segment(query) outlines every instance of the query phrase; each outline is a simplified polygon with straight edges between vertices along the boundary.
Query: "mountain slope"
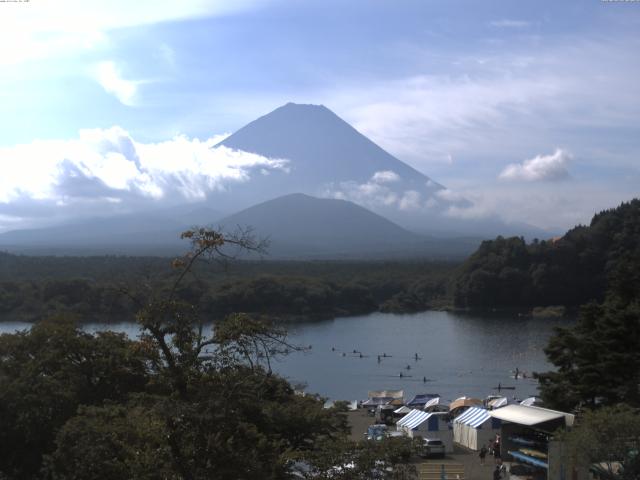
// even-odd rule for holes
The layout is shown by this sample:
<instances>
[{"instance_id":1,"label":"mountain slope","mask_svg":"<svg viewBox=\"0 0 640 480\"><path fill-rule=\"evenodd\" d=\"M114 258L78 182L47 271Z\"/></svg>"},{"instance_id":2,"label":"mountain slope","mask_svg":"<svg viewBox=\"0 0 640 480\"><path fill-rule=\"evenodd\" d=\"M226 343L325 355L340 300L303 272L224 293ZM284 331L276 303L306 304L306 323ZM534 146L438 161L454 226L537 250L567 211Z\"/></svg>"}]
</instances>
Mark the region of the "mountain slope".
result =
<instances>
[{"instance_id":1,"label":"mountain slope","mask_svg":"<svg viewBox=\"0 0 640 480\"><path fill-rule=\"evenodd\" d=\"M442 255L447 249L452 256L456 256L461 248L465 253L471 249L466 242L453 242L454 247L430 240L408 231L388 220L370 211L351 202L335 199L320 199L302 194L290 194L254 206L223 219L220 223L226 229L231 230L237 226L251 226L257 235L270 238L269 256L277 258L322 257L347 258L381 256Z\"/></svg>"},{"instance_id":2,"label":"mountain slope","mask_svg":"<svg viewBox=\"0 0 640 480\"><path fill-rule=\"evenodd\" d=\"M0 248L15 252L42 254L90 254L99 253L172 254L185 248L185 242L179 239L180 233L193 225L213 224L222 214L203 206L184 205L166 209L108 217L89 218L72 223L37 229L14 230L0 234Z\"/></svg>"},{"instance_id":3,"label":"mountain slope","mask_svg":"<svg viewBox=\"0 0 640 480\"><path fill-rule=\"evenodd\" d=\"M426 176L392 156L324 106L320 105L302 105L289 103L250 123L220 143L230 148L247 151L269 157L293 160L291 173L298 179L314 187L319 183L334 183L344 181L366 182L378 171L391 171L399 175L401 184L433 192L445 188L431 180Z\"/></svg>"}]
</instances>

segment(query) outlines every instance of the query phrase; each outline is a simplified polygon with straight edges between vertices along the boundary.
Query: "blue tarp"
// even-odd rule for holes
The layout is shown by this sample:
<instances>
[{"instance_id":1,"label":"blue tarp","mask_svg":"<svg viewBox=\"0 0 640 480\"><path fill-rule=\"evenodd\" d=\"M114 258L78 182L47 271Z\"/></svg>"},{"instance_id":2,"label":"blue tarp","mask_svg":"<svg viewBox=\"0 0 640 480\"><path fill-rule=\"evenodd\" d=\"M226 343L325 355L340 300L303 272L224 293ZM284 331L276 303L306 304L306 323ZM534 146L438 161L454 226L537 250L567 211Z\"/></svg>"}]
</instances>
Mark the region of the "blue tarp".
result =
<instances>
[{"instance_id":1,"label":"blue tarp","mask_svg":"<svg viewBox=\"0 0 640 480\"><path fill-rule=\"evenodd\" d=\"M548 464L540 459L526 455L520 452L514 451L509 451L508 454L520 461L526 463L542 468L548 469Z\"/></svg>"},{"instance_id":2,"label":"blue tarp","mask_svg":"<svg viewBox=\"0 0 640 480\"><path fill-rule=\"evenodd\" d=\"M529 446L535 446L538 442L520 437L509 437L509 440L520 445Z\"/></svg>"}]
</instances>

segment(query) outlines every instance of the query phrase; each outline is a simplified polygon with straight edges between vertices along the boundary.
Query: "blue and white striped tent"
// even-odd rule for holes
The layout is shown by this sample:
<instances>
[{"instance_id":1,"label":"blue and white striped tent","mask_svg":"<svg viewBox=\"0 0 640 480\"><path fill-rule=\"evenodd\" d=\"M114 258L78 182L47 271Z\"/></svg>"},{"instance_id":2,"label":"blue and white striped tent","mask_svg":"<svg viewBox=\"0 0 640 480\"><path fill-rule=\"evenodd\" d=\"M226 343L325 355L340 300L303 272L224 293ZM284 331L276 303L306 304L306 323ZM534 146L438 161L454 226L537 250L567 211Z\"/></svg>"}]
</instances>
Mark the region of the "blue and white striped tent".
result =
<instances>
[{"instance_id":1,"label":"blue and white striped tent","mask_svg":"<svg viewBox=\"0 0 640 480\"><path fill-rule=\"evenodd\" d=\"M489 411L485 409L476 407L472 407L454 419L453 428L454 443L455 442L472 450L479 450L484 445L488 445L489 441L493 440L500 430L501 422L490 416Z\"/></svg>"},{"instance_id":2,"label":"blue and white striped tent","mask_svg":"<svg viewBox=\"0 0 640 480\"><path fill-rule=\"evenodd\" d=\"M408 436L412 438L418 436L428 438L441 439L445 447L445 452L453 452L453 440L452 431L446 414L425 412L425 411L414 409L395 423L398 431L402 431Z\"/></svg>"}]
</instances>

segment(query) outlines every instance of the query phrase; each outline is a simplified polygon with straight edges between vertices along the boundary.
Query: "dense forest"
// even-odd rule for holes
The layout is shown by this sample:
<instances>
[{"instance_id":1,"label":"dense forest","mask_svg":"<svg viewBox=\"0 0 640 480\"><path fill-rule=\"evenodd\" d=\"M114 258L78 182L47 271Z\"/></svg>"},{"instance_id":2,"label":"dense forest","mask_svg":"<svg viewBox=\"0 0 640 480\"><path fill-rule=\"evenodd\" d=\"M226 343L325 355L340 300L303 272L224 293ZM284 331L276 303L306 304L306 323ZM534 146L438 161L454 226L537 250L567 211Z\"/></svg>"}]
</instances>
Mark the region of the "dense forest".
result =
<instances>
[{"instance_id":1,"label":"dense forest","mask_svg":"<svg viewBox=\"0 0 640 480\"><path fill-rule=\"evenodd\" d=\"M410 312L443 307L447 302L447 283L456 264L447 262L409 261L350 262L338 261L280 262L268 261L237 261L224 265L214 262L203 262L194 274L184 281L177 293L180 298L195 305L203 315L214 320L232 312L254 313L286 320L327 318L336 316L362 314L374 311ZM135 299L129 294L141 286L161 292L170 287L173 273L166 258L105 256L89 257L32 257L0 253L0 319L30 321L61 313L72 313L83 321L132 321L136 310Z\"/></svg>"},{"instance_id":2,"label":"dense forest","mask_svg":"<svg viewBox=\"0 0 640 480\"><path fill-rule=\"evenodd\" d=\"M602 301L615 273L621 268L637 266L640 253L640 200L635 199L614 209L603 211L594 216L589 226L577 226L560 238L544 241L535 240L528 244L521 238L501 238L483 242L477 251L460 267L452 281L453 301L456 306L469 308L526 307L554 305L577 306L593 300Z\"/></svg>"}]
</instances>

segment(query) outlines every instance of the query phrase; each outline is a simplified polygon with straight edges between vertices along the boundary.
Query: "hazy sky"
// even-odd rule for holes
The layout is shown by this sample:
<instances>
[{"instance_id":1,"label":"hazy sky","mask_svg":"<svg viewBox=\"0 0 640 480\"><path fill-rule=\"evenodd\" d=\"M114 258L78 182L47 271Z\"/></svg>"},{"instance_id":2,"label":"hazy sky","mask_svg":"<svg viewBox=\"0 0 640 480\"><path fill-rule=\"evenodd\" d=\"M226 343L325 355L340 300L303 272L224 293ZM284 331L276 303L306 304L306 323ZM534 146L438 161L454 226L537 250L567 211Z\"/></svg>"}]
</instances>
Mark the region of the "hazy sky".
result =
<instances>
[{"instance_id":1,"label":"hazy sky","mask_svg":"<svg viewBox=\"0 0 640 480\"><path fill-rule=\"evenodd\" d=\"M0 162L0 231L48 216L69 205L98 211L124 197L160 199L170 192L187 200L197 199L220 179L245 182L244 166L280 167L270 159L234 156L234 152L209 153L207 148L223 135L289 101L324 104L397 157L475 203L463 214L472 217L494 214L548 228L563 228L588 220L595 210L611 207L640 193L640 3L591 0L562 1L344 0L123 1L33 0L27 3L0 3ZM134 161L122 151L135 150Z\"/></svg>"}]
</instances>

